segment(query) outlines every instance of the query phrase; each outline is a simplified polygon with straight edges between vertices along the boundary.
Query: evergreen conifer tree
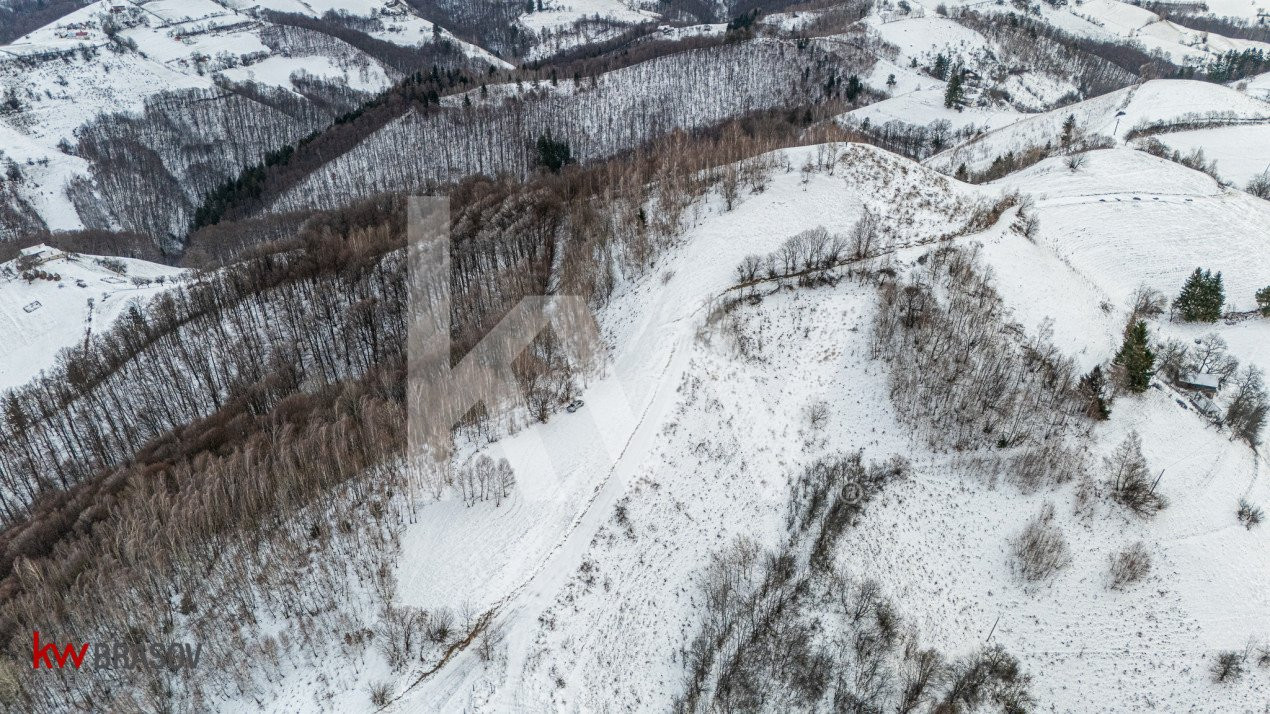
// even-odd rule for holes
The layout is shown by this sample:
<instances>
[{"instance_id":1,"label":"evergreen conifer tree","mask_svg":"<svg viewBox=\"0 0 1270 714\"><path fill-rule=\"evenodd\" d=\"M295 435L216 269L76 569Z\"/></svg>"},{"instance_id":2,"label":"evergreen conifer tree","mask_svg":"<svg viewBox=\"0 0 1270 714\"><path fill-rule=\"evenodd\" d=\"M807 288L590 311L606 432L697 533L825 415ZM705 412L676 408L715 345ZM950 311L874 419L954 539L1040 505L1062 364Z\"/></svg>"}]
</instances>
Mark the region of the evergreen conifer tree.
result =
<instances>
[{"instance_id":1,"label":"evergreen conifer tree","mask_svg":"<svg viewBox=\"0 0 1270 714\"><path fill-rule=\"evenodd\" d=\"M949 61L941 52L936 58L933 70L933 75L940 80L944 80L948 79Z\"/></svg>"},{"instance_id":2,"label":"evergreen conifer tree","mask_svg":"<svg viewBox=\"0 0 1270 714\"><path fill-rule=\"evenodd\" d=\"M950 108L960 106L964 103L964 93L961 68L959 66L952 69L948 82L944 100L945 107Z\"/></svg>"},{"instance_id":3,"label":"evergreen conifer tree","mask_svg":"<svg viewBox=\"0 0 1270 714\"><path fill-rule=\"evenodd\" d=\"M1224 290L1221 272L1214 274L1207 270L1197 268L1188 278L1178 296L1174 301L1173 306L1182 320L1189 322L1213 322L1220 318L1224 299Z\"/></svg>"},{"instance_id":4,"label":"evergreen conifer tree","mask_svg":"<svg viewBox=\"0 0 1270 714\"><path fill-rule=\"evenodd\" d=\"M1149 387L1150 379L1154 371L1155 356L1149 345L1149 337L1146 322L1139 321L1127 331L1122 347L1115 357L1114 362L1124 368L1124 385L1130 392L1142 393Z\"/></svg>"}]
</instances>

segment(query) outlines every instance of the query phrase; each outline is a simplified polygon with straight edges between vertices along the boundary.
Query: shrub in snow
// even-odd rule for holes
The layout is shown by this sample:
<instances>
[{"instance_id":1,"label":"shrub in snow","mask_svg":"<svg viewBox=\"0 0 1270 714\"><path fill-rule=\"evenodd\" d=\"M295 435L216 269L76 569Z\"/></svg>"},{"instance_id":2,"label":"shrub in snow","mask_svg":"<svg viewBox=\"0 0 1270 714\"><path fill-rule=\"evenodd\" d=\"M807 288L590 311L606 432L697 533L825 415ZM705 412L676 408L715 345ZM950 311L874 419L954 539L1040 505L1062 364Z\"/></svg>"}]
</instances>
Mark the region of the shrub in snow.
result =
<instances>
[{"instance_id":1,"label":"shrub in snow","mask_svg":"<svg viewBox=\"0 0 1270 714\"><path fill-rule=\"evenodd\" d=\"M1270 172L1265 172L1252 178L1249 182L1246 189L1252 195L1265 199L1270 200Z\"/></svg>"},{"instance_id":2,"label":"shrub in snow","mask_svg":"<svg viewBox=\"0 0 1270 714\"><path fill-rule=\"evenodd\" d=\"M746 283L751 282L757 279L764 265L764 260L760 255L752 254L745 257L736 269L738 283Z\"/></svg>"},{"instance_id":3,"label":"shrub in snow","mask_svg":"<svg viewBox=\"0 0 1270 714\"><path fill-rule=\"evenodd\" d=\"M1260 312L1263 316L1270 317L1270 285L1256 292L1255 297Z\"/></svg>"},{"instance_id":4,"label":"shrub in snow","mask_svg":"<svg viewBox=\"0 0 1270 714\"><path fill-rule=\"evenodd\" d=\"M1240 499L1237 511L1237 519L1246 529L1250 530L1255 526L1260 524L1263 518L1263 510L1245 499Z\"/></svg>"},{"instance_id":5,"label":"shrub in snow","mask_svg":"<svg viewBox=\"0 0 1270 714\"><path fill-rule=\"evenodd\" d=\"M1231 431L1232 438L1240 439L1255 449L1261 443L1260 434L1270 413L1270 396L1265 387L1263 373L1257 368L1249 366L1240 374L1234 386L1234 393L1227 407L1224 421Z\"/></svg>"},{"instance_id":6,"label":"shrub in snow","mask_svg":"<svg viewBox=\"0 0 1270 714\"><path fill-rule=\"evenodd\" d=\"M818 431L823 428L828 419L830 413L828 404L822 400L816 400L805 407L805 413L808 423L812 429Z\"/></svg>"},{"instance_id":7,"label":"shrub in snow","mask_svg":"<svg viewBox=\"0 0 1270 714\"><path fill-rule=\"evenodd\" d=\"M1011 547L1011 552L1015 560L1015 567L1022 578L1029 582L1040 582L1052 577L1069 564L1071 560L1067 541L1061 530L1054 522L1054 509L1052 504L1046 504L1039 513L1015 539Z\"/></svg>"},{"instance_id":8,"label":"shrub in snow","mask_svg":"<svg viewBox=\"0 0 1270 714\"><path fill-rule=\"evenodd\" d=\"M476 640L475 650L479 658L483 662L487 662L491 661L498 650L498 646L502 640L502 633L491 625L483 630Z\"/></svg>"},{"instance_id":9,"label":"shrub in snow","mask_svg":"<svg viewBox=\"0 0 1270 714\"><path fill-rule=\"evenodd\" d=\"M385 707L390 702L391 696L391 685L387 682L379 681L371 683L369 687L371 702L376 707Z\"/></svg>"},{"instance_id":10,"label":"shrub in snow","mask_svg":"<svg viewBox=\"0 0 1270 714\"><path fill-rule=\"evenodd\" d=\"M449 608L441 607L432 612L430 617L426 620L425 635L428 640L435 644L443 644L450 638L454 631L454 614Z\"/></svg>"},{"instance_id":11,"label":"shrub in snow","mask_svg":"<svg viewBox=\"0 0 1270 714\"><path fill-rule=\"evenodd\" d=\"M879 222L876 214L866 207L857 223L853 226L850 236L852 257L856 259L863 259L873 254L879 231Z\"/></svg>"},{"instance_id":12,"label":"shrub in snow","mask_svg":"<svg viewBox=\"0 0 1270 714\"><path fill-rule=\"evenodd\" d=\"M1024 673L1017 659L1004 650L1000 645L991 645L972 656L950 667L947 693L932 711L943 712L978 711L1025 712L1035 709L1036 703L1027 690L1031 677ZM867 707L859 711L870 711Z\"/></svg>"},{"instance_id":13,"label":"shrub in snow","mask_svg":"<svg viewBox=\"0 0 1270 714\"><path fill-rule=\"evenodd\" d=\"M98 258L93 261L98 265L119 275L123 275L127 273L127 266L122 260L115 258Z\"/></svg>"},{"instance_id":14,"label":"shrub in snow","mask_svg":"<svg viewBox=\"0 0 1270 714\"><path fill-rule=\"evenodd\" d=\"M1188 346L1179 340L1171 339L1165 342L1157 344L1155 348L1157 358L1158 372L1163 374L1170 381L1177 382L1185 372L1191 371L1189 365L1191 359Z\"/></svg>"},{"instance_id":15,"label":"shrub in snow","mask_svg":"<svg viewBox=\"0 0 1270 714\"><path fill-rule=\"evenodd\" d=\"M1238 370L1239 365L1237 360L1227 352L1228 346L1225 340L1215 333L1211 333L1195 340L1186 371L1196 373L1218 375L1223 381L1232 378Z\"/></svg>"},{"instance_id":16,"label":"shrub in snow","mask_svg":"<svg viewBox=\"0 0 1270 714\"><path fill-rule=\"evenodd\" d=\"M1110 588L1118 590L1141 580L1150 572L1152 564L1150 555L1145 546L1142 542L1137 542L1120 552L1110 556Z\"/></svg>"},{"instance_id":17,"label":"shrub in snow","mask_svg":"<svg viewBox=\"0 0 1270 714\"><path fill-rule=\"evenodd\" d=\"M1144 320L1157 318L1164 314L1167 304L1166 298L1160 291L1141 284L1134 292L1130 299L1131 305L1131 314L1130 323L1135 323Z\"/></svg>"},{"instance_id":18,"label":"shrub in snow","mask_svg":"<svg viewBox=\"0 0 1270 714\"><path fill-rule=\"evenodd\" d=\"M1140 516L1149 517L1166 507L1168 501L1156 493L1145 459L1141 451L1141 441L1137 432L1131 432L1111 456L1104 460L1108 474L1107 479L1112 498Z\"/></svg>"},{"instance_id":19,"label":"shrub in snow","mask_svg":"<svg viewBox=\"0 0 1270 714\"><path fill-rule=\"evenodd\" d=\"M385 636L379 639L383 647L385 656L389 665L395 672L400 671L421 655L421 650L425 640L425 631L428 621L427 613L415 607L389 607L383 619Z\"/></svg>"},{"instance_id":20,"label":"shrub in snow","mask_svg":"<svg viewBox=\"0 0 1270 714\"><path fill-rule=\"evenodd\" d=\"M1218 654L1217 658L1211 668L1214 680L1219 683L1238 681L1244 673L1243 656L1235 651L1226 651Z\"/></svg>"}]
</instances>

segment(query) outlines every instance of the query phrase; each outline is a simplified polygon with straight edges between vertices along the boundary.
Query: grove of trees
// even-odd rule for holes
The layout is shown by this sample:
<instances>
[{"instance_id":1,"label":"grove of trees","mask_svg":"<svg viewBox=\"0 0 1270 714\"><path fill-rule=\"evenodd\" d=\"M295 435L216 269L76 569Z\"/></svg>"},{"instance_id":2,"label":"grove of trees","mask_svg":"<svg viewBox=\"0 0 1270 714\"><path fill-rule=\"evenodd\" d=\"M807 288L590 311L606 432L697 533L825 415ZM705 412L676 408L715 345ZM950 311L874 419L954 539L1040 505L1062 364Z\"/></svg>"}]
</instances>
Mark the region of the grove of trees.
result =
<instances>
[{"instance_id":1,"label":"grove of trees","mask_svg":"<svg viewBox=\"0 0 1270 714\"><path fill-rule=\"evenodd\" d=\"M1215 273L1197 267L1184 284L1178 296L1173 302L1172 307L1180 319L1187 322L1214 322L1221 317L1225 298L1221 272Z\"/></svg>"}]
</instances>

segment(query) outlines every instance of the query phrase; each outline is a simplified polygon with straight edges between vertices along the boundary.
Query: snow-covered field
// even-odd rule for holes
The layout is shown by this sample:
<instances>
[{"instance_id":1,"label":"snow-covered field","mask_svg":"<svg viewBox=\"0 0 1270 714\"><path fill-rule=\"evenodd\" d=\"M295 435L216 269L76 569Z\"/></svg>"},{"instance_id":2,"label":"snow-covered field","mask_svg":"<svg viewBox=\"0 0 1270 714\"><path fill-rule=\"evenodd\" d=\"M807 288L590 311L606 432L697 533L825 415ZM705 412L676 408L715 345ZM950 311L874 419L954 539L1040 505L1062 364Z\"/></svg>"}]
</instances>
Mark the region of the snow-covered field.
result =
<instances>
[{"instance_id":1,"label":"snow-covered field","mask_svg":"<svg viewBox=\"0 0 1270 714\"><path fill-rule=\"evenodd\" d=\"M1248 93L1263 100L1270 101L1270 71L1235 84L1243 84Z\"/></svg>"},{"instance_id":2,"label":"snow-covered field","mask_svg":"<svg viewBox=\"0 0 1270 714\"><path fill-rule=\"evenodd\" d=\"M61 349L81 344L90 333L104 330L134 306L143 309L151 297L177 284L185 271L139 260L118 259L125 272L119 273L97 262L97 255L63 255L38 266L43 272L60 277L56 280L37 279L29 283L18 276L14 260L0 265L0 333L5 337L0 342L0 390L22 385L50 366ZM146 285L133 284L132 278L147 280Z\"/></svg>"},{"instance_id":3,"label":"snow-covered field","mask_svg":"<svg viewBox=\"0 0 1270 714\"><path fill-rule=\"evenodd\" d=\"M1247 185L1251 179L1270 170L1270 122L1260 124L1239 125L1161 134L1157 138L1170 148L1184 155L1202 149L1207 159L1216 162L1216 172L1223 180L1241 188Z\"/></svg>"},{"instance_id":4,"label":"snow-covered field","mask_svg":"<svg viewBox=\"0 0 1270 714\"><path fill-rule=\"evenodd\" d=\"M1070 7L1070 12L1089 21L1104 31L1122 39L1137 42L1149 50L1159 50L1177 64L1192 64L1213 55L1223 54L1229 51L1262 50L1270 49L1270 44L1221 36L1215 33L1199 32L1163 19L1147 9L1116 0L1088 0Z\"/></svg>"},{"instance_id":5,"label":"snow-covered field","mask_svg":"<svg viewBox=\"0 0 1270 714\"><path fill-rule=\"evenodd\" d=\"M629 0L545 0L518 18L517 24L540 41L530 53L531 60L544 57L575 47L612 38L628 26L660 19L660 15L640 7L640 3Z\"/></svg>"},{"instance_id":6,"label":"snow-covered field","mask_svg":"<svg viewBox=\"0 0 1270 714\"><path fill-rule=\"evenodd\" d=\"M986 167L995 157L1033 147L1057 144L1065 121L1072 117L1080 135L1120 141L1133 129L1157 123L1183 125L1209 121L1246 123L1270 120L1270 103L1221 85L1189 80L1154 80L1075 104L1025 118L980 136L931 158L926 163L952 173L963 162L972 170Z\"/></svg>"},{"instance_id":7,"label":"snow-covered field","mask_svg":"<svg viewBox=\"0 0 1270 714\"><path fill-rule=\"evenodd\" d=\"M1039 240L1101 290L1116 307L1122 307L1136 287L1143 284L1175 296L1189 273L1199 266L1223 273L1228 307L1245 312L1255 307L1254 292L1270 283L1270 203L1237 190L1220 188L1212 178L1177 164L1126 148L1091 152L1086 165L1073 172L1058 159L1047 160L998 182L1002 186L1027 192L1035 197L1041 225Z\"/></svg>"}]
</instances>

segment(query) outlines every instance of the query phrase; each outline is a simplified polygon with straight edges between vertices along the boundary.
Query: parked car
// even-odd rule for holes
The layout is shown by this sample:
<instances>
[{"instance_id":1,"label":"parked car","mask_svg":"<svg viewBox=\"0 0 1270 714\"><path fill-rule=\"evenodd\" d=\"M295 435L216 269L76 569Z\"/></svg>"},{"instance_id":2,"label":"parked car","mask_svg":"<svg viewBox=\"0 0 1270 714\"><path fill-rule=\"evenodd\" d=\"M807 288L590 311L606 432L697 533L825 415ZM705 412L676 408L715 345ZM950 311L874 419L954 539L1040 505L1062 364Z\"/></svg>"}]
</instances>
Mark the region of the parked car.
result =
<instances>
[{"instance_id":1,"label":"parked car","mask_svg":"<svg viewBox=\"0 0 1270 714\"><path fill-rule=\"evenodd\" d=\"M584 402L579 399L573 401L566 407L566 411L570 413L574 413L583 406L584 406Z\"/></svg>"}]
</instances>

